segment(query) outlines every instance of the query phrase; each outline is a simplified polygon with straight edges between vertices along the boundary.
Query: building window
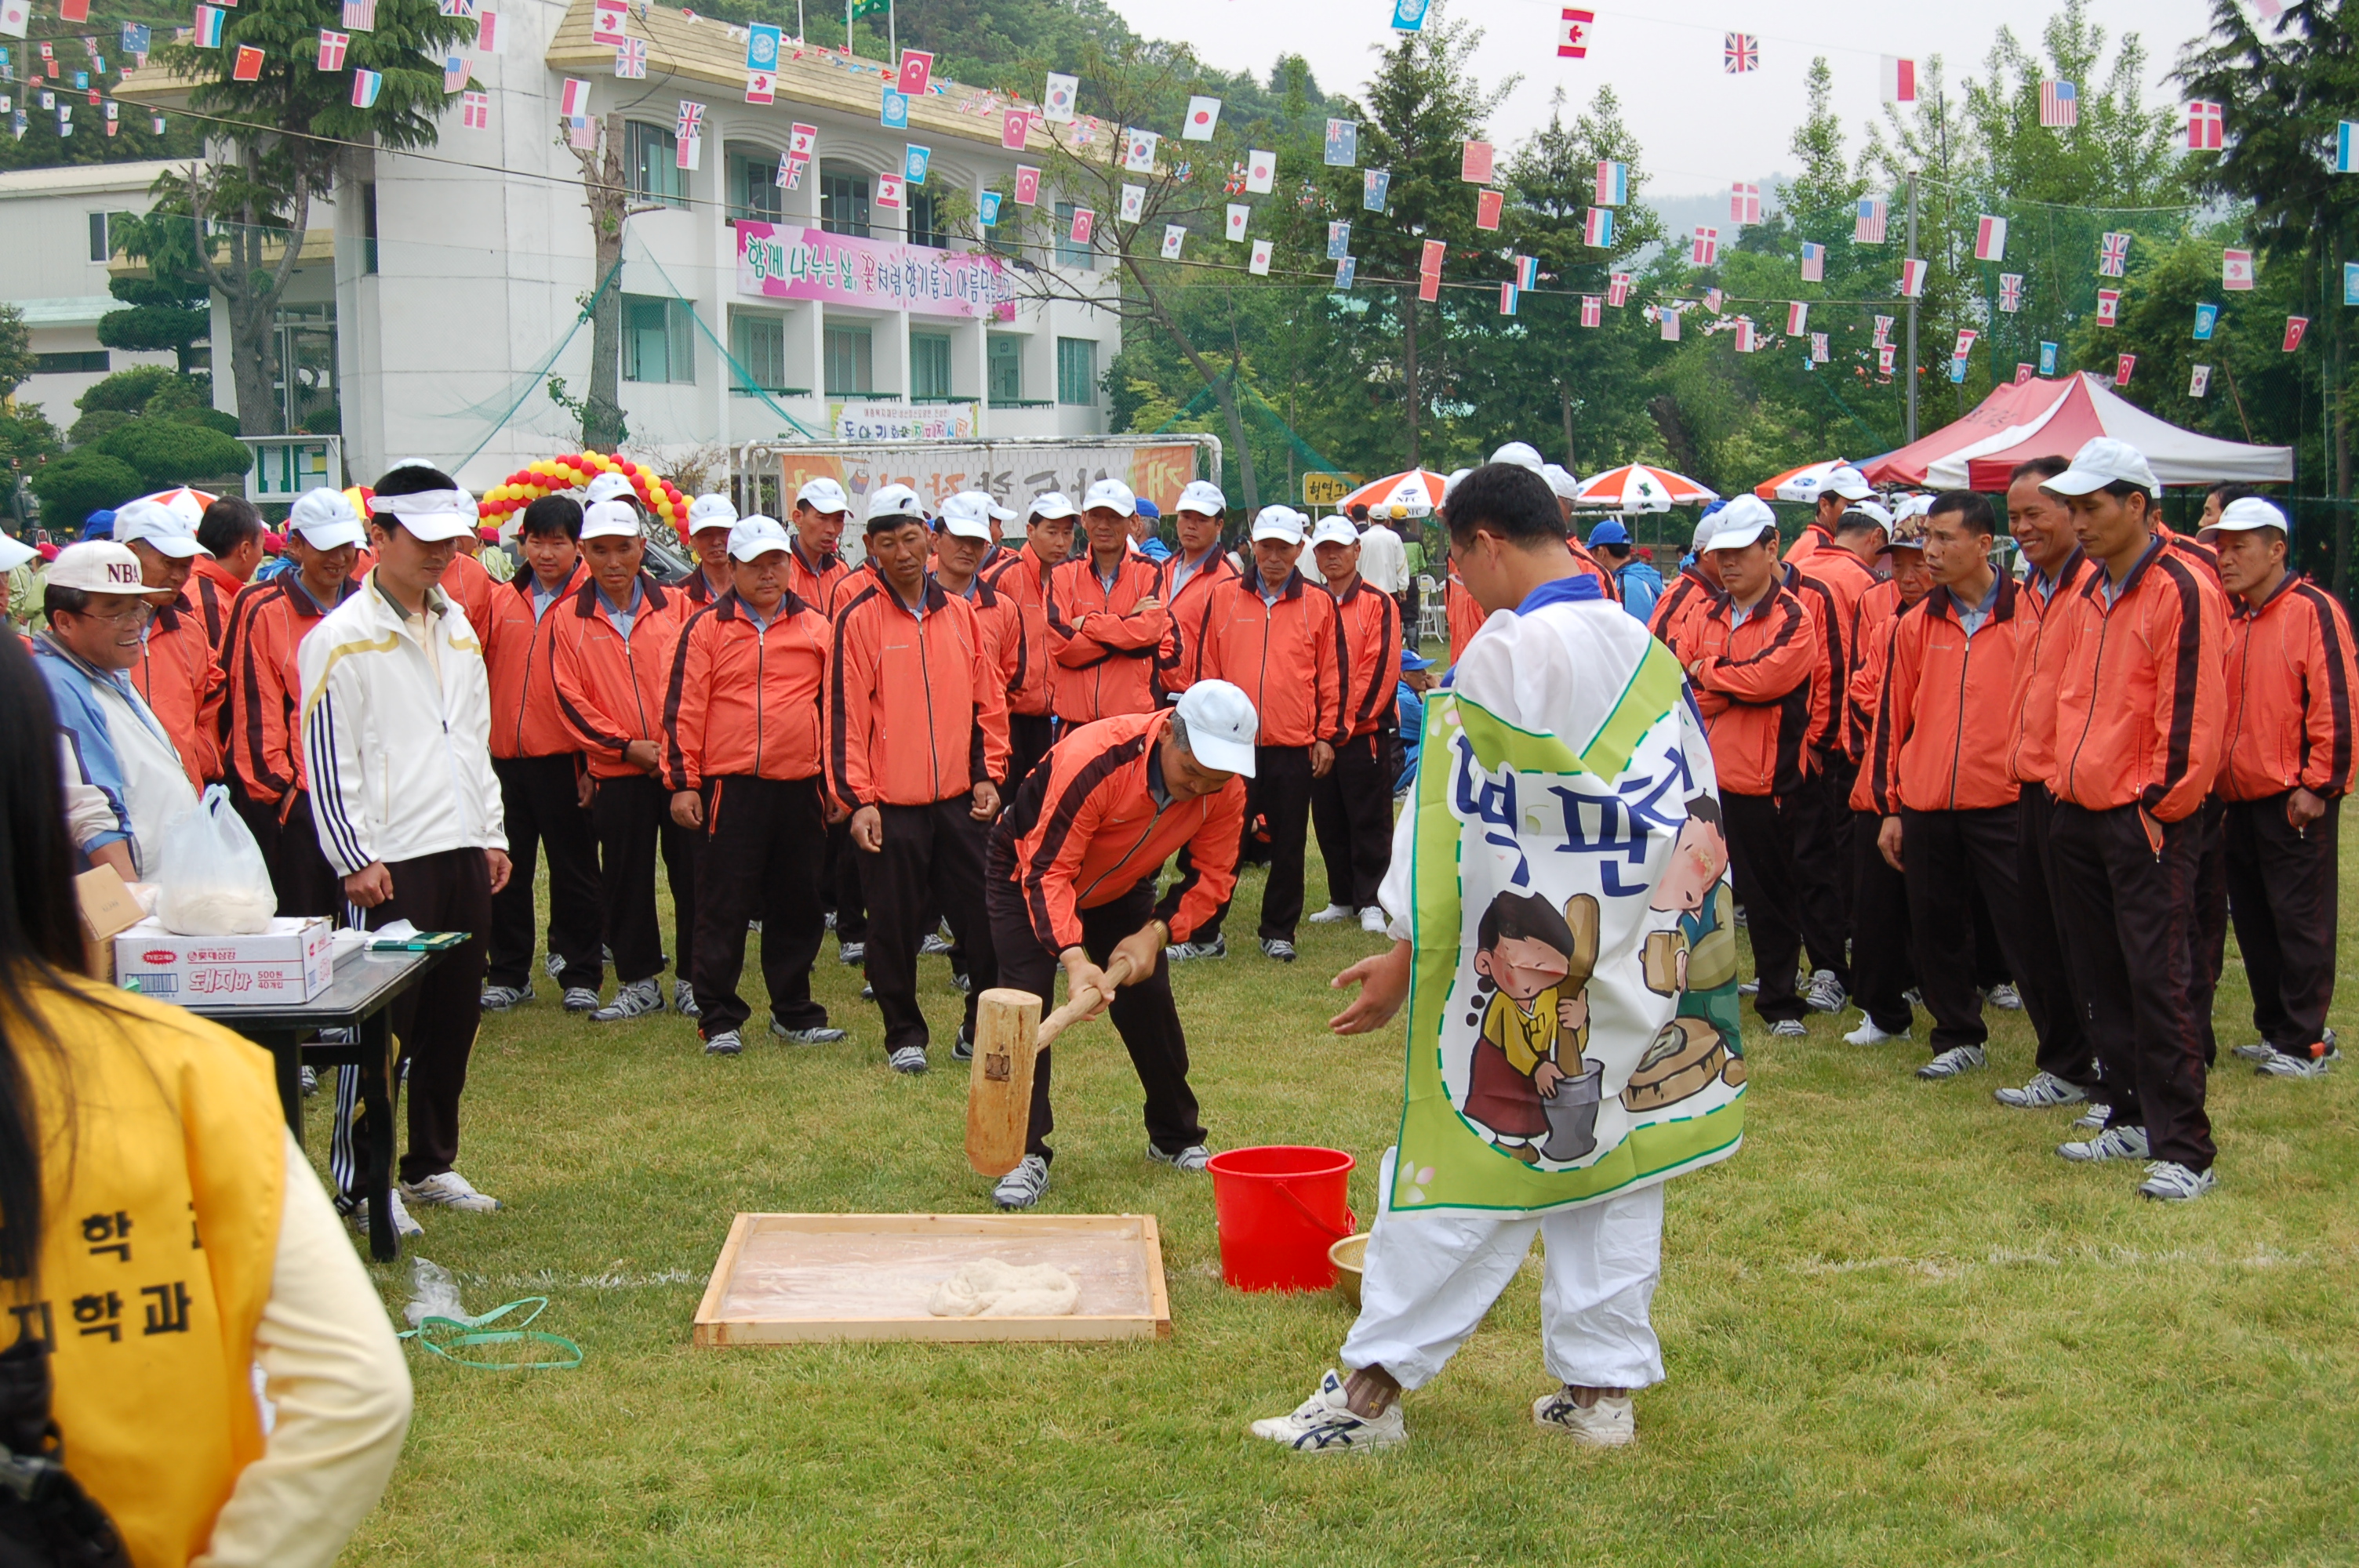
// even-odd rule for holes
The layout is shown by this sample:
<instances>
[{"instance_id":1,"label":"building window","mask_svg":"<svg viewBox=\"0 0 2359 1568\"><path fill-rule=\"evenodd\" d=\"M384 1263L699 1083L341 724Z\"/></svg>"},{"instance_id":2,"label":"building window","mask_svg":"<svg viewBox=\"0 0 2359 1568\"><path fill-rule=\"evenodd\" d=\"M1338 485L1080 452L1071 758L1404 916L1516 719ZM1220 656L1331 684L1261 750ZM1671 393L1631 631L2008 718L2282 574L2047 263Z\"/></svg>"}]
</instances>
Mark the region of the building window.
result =
<instances>
[{"instance_id":1,"label":"building window","mask_svg":"<svg viewBox=\"0 0 2359 1568\"><path fill-rule=\"evenodd\" d=\"M875 393L872 330L867 326L828 326L823 334L825 392L828 396L866 395Z\"/></svg>"},{"instance_id":2,"label":"building window","mask_svg":"<svg viewBox=\"0 0 2359 1568\"><path fill-rule=\"evenodd\" d=\"M765 312L739 310L732 312L732 355L737 362L730 376L732 392L750 395L746 382L762 391L775 394L788 391L783 317Z\"/></svg>"},{"instance_id":3,"label":"building window","mask_svg":"<svg viewBox=\"0 0 2359 1568\"><path fill-rule=\"evenodd\" d=\"M763 148L734 144L728 149L727 167L729 217L779 223L784 216L784 190L776 183L777 156Z\"/></svg>"},{"instance_id":4,"label":"building window","mask_svg":"<svg viewBox=\"0 0 2359 1568\"><path fill-rule=\"evenodd\" d=\"M951 344L949 336L930 333L912 333L910 339L910 394L913 400L948 400L951 398Z\"/></svg>"},{"instance_id":5,"label":"building window","mask_svg":"<svg viewBox=\"0 0 2359 1568\"><path fill-rule=\"evenodd\" d=\"M1078 205L1070 201L1060 201L1056 204L1057 224L1055 238L1055 256L1057 265L1085 269L1092 265L1093 259L1092 247L1087 244L1074 244L1069 237Z\"/></svg>"},{"instance_id":6,"label":"building window","mask_svg":"<svg viewBox=\"0 0 2359 1568\"><path fill-rule=\"evenodd\" d=\"M870 185L867 177L839 173L823 173L821 180L821 226L827 232L857 237L870 237Z\"/></svg>"},{"instance_id":7,"label":"building window","mask_svg":"<svg viewBox=\"0 0 2359 1568\"><path fill-rule=\"evenodd\" d=\"M373 180L360 184L363 232L363 274L375 275L378 270L378 241L376 188Z\"/></svg>"},{"instance_id":8,"label":"building window","mask_svg":"<svg viewBox=\"0 0 2359 1568\"><path fill-rule=\"evenodd\" d=\"M35 374L107 373L111 371L111 356L109 351L103 350L39 353L35 355L34 371Z\"/></svg>"},{"instance_id":9,"label":"building window","mask_svg":"<svg viewBox=\"0 0 2359 1568\"><path fill-rule=\"evenodd\" d=\"M111 259L112 254L109 231L110 214L103 211L95 211L88 214L90 260L94 263L106 263Z\"/></svg>"},{"instance_id":10,"label":"building window","mask_svg":"<svg viewBox=\"0 0 2359 1568\"><path fill-rule=\"evenodd\" d=\"M622 378L637 382L693 384L695 378L692 330L685 303L675 299L626 296L623 297L624 331Z\"/></svg>"},{"instance_id":11,"label":"building window","mask_svg":"<svg viewBox=\"0 0 2359 1568\"><path fill-rule=\"evenodd\" d=\"M1061 338L1058 339L1058 400L1060 404L1077 406L1094 406L1097 396L1096 339Z\"/></svg>"},{"instance_id":12,"label":"building window","mask_svg":"<svg viewBox=\"0 0 2359 1568\"><path fill-rule=\"evenodd\" d=\"M989 337L987 351L989 400L995 405L1015 405L1023 400L1022 360L1023 340L1013 336L995 335Z\"/></svg>"},{"instance_id":13,"label":"building window","mask_svg":"<svg viewBox=\"0 0 2359 1568\"><path fill-rule=\"evenodd\" d=\"M940 198L931 193L919 191L910 193L908 200L908 237L911 243L937 248L948 248L950 236L942 215L944 203Z\"/></svg>"},{"instance_id":14,"label":"building window","mask_svg":"<svg viewBox=\"0 0 2359 1568\"><path fill-rule=\"evenodd\" d=\"M675 206L686 205L686 171L677 168L677 137L671 130L650 124L629 122L625 124L625 174L633 198Z\"/></svg>"}]
</instances>

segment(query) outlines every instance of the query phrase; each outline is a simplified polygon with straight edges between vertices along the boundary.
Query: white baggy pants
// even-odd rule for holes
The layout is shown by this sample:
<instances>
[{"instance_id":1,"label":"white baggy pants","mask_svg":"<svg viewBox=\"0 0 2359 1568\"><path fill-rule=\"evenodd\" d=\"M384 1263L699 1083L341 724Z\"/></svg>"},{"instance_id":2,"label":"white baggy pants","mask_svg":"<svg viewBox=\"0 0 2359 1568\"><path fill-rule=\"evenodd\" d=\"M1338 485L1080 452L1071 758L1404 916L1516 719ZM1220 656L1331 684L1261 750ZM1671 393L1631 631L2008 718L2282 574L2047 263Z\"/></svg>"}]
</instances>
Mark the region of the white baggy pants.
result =
<instances>
[{"instance_id":1,"label":"white baggy pants","mask_svg":"<svg viewBox=\"0 0 2359 1568\"><path fill-rule=\"evenodd\" d=\"M1525 1259L1536 1231L1546 1238L1541 1314L1544 1363L1560 1382L1579 1387L1638 1389L1663 1378L1659 1343L1647 1316L1659 1272L1664 1190L1657 1184L1596 1203L1543 1216L1478 1217L1379 1212L1365 1255L1361 1312L1340 1353L1352 1370L1380 1365L1408 1390L1430 1382L1481 1323ZM1390 1192L1390 1155L1382 1177Z\"/></svg>"}]
</instances>

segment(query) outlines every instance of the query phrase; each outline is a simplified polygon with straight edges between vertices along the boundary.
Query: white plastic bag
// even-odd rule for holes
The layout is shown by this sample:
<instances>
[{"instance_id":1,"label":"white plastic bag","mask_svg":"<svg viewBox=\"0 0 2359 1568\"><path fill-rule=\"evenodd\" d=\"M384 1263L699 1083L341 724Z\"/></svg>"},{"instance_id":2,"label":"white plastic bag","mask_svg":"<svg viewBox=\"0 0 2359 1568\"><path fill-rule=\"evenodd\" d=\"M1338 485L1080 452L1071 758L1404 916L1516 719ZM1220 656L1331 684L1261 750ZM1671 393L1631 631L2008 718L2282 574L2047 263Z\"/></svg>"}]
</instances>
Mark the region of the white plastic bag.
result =
<instances>
[{"instance_id":1,"label":"white plastic bag","mask_svg":"<svg viewBox=\"0 0 2359 1568\"><path fill-rule=\"evenodd\" d=\"M224 935L266 932L277 911L276 895L266 864L253 836L237 815L223 784L207 787L199 805L167 828L162 838L156 917L170 931L182 935Z\"/></svg>"}]
</instances>

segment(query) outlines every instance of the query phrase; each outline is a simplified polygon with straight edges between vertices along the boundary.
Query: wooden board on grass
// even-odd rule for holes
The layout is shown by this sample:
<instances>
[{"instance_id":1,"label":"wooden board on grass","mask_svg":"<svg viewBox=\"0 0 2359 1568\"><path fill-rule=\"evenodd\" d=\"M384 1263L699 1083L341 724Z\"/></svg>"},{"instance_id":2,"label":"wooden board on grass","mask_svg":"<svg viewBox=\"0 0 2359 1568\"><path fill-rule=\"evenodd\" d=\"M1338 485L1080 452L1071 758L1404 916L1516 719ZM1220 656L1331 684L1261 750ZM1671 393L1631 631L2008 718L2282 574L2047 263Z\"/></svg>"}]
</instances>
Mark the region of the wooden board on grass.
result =
<instances>
[{"instance_id":1,"label":"wooden board on grass","mask_svg":"<svg viewBox=\"0 0 2359 1568\"><path fill-rule=\"evenodd\" d=\"M694 1344L706 1347L822 1341L902 1340L942 1342L1060 1341L1169 1337L1171 1328L1157 1221L1152 1216L757 1214L737 1214L695 1317ZM1052 1264L1075 1277L1081 1293L1073 1314L1048 1317L943 1317L931 1314L925 1304L937 1285L960 1266L986 1258L1020 1265Z\"/></svg>"}]
</instances>

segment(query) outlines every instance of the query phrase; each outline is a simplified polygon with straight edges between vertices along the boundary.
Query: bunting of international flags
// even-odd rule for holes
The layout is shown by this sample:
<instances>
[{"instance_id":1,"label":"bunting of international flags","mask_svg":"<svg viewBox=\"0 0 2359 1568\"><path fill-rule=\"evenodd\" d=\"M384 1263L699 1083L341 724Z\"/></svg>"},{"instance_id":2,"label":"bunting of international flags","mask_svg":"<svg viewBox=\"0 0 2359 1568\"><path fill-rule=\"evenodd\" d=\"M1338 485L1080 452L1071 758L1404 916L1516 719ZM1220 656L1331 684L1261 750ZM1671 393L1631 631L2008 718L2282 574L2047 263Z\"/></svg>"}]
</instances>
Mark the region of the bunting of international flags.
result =
<instances>
[{"instance_id":1,"label":"bunting of international flags","mask_svg":"<svg viewBox=\"0 0 2359 1568\"><path fill-rule=\"evenodd\" d=\"M1627 163L1614 161L1601 161L1596 164L1593 201L1597 207L1616 208L1625 205L1628 200Z\"/></svg>"},{"instance_id":2,"label":"bunting of international flags","mask_svg":"<svg viewBox=\"0 0 2359 1568\"><path fill-rule=\"evenodd\" d=\"M1928 271L1928 263L1919 258L1904 258L1902 268L1900 293L1905 297L1918 297L1921 296Z\"/></svg>"},{"instance_id":3,"label":"bunting of international flags","mask_svg":"<svg viewBox=\"0 0 2359 1568\"><path fill-rule=\"evenodd\" d=\"M647 43L639 38L625 38L615 49L614 76L618 79L644 79L647 72Z\"/></svg>"},{"instance_id":4,"label":"bunting of international flags","mask_svg":"<svg viewBox=\"0 0 2359 1568\"><path fill-rule=\"evenodd\" d=\"M1698 227L1693 231L1691 248L1691 265L1700 267L1708 267L1716 265L1719 238L1719 230L1708 227Z\"/></svg>"},{"instance_id":5,"label":"bunting of international flags","mask_svg":"<svg viewBox=\"0 0 2359 1568\"><path fill-rule=\"evenodd\" d=\"M2125 232L2107 232L2102 236L2098 272L2100 276L2117 277L2125 276L2127 254L2132 236Z\"/></svg>"},{"instance_id":6,"label":"bunting of international flags","mask_svg":"<svg viewBox=\"0 0 2359 1568\"><path fill-rule=\"evenodd\" d=\"M1723 68L1726 74L1740 74L1758 71L1760 64L1759 40L1757 36L1741 32L1731 31L1724 34L1723 53Z\"/></svg>"},{"instance_id":7,"label":"bunting of international flags","mask_svg":"<svg viewBox=\"0 0 2359 1568\"><path fill-rule=\"evenodd\" d=\"M2077 126L2079 109L2076 84L2069 81L2043 80L2038 88L2039 123L2043 127L2061 129Z\"/></svg>"},{"instance_id":8,"label":"bunting of international flags","mask_svg":"<svg viewBox=\"0 0 2359 1568\"><path fill-rule=\"evenodd\" d=\"M1584 242L1590 248L1611 249L1613 243L1614 213L1611 209L1593 207L1586 211L1584 218Z\"/></svg>"},{"instance_id":9,"label":"bunting of international flags","mask_svg":"<svg viewBox=\"0 0 2359 1568\"><path fill-rule=\"evenodd\" d=\"M343 68L345 55L350 42L349 34L324 28L320 29L317 56L317 69L321 71L337 71Z\"/></svg>"},{"instance_id":10,"label":"bunting of international flags","mask_svg":"<svg viewBox=\"0 0 2359 1568\"><path fill-rule=\"evenodd\" d=\"M1599 328L1602 323L1603 298L1594 295L1585 295L1582 297L1580 324L1584 328Z\"/></svg>"},{"instance_id":11,"label":"bunting of international flags","mask_svg":"<svg viewBox=\"0 0 2359 1568\"><path fill-rule=\"evenodd\" d=\"M1790 337L1798 337L1805 334L1810 307L1806 301L1789 301L1786 334Z\"/></svg>"},{"instance_id":12,"label":"bunting of international flags","mask_svg":"<svg viewBox=\"0 0 2359 1568\"><path fill-rule=\"evenodd\" d=\"M1827 248L1822 244L1804 241L1800 246L1800 276L1803 281L1823 282Z\"/></svg>"},{"instance_id":13,"label":"bunting of international flags","mask_svg":"<svg viewBox=\"0 0 2359 1568\"><path fill-rule=\"evenodd\" d=\"M2102 289L2097 291L2095 322L2101 327L2112 327L2118 324L2118 313L2121 293L2117 290Z\"/></svg>"},{"instance_id":14,"label":"bunting of international flags","mask_svg":"<svg viewBox=\"0 0 2359 1568\"><path fill-rule=\"evenodd\" d=\"M1519 290L1513 282L1503 282L1500 286L1500 315L1507 317L1516 316Z\"/></svg>"},{"instance_id":15,"label":"bunting of international flags","mask_svg":"<svg viewBox=\"0 0 2359 1568\"><path fill-rule=\"evenodd\" d=\"M2008 223L2005 217L1984 214L1978 217L1974 255L1976 260L1995 262L2004 259Z\"/></svg>"},{"instance_id":16,"label":"bunting of international flags","mask_svg":"<svg viewBox=\"0 0 2359 1568\"><path fill-rule=\"evenodd\" d=\"M1619 308L1625 307L1633 283L1633 275L1624 272L1616 272L1609 275L1609 287L1606 298L1609 306Z\"/></svg>"},{"instance_id":17,"label":"bunting of international flags","mask_svg":"<svg viewBox=\"0 0 2359 1568\"><path fill-rule=\"evenodd\" d=\"M1882 244L1886 241L1887 202L1882 198L1862 197L1857 203L1854 239L1855 243Z\"/></svg>"},{"instance_id":18,"label":"bunting of international flags","mask_svg":"<svg viewBox=\"0 0 2359 1568\"><path fill-rule=\"evenodd\" d=\"M466 91L462 93L462 128L473 130L487 130L489 126L489 94L480 91Z\"/></svg>"},{"instance_id":19,"label":"bunting of international flags","mask_svg":"<svg viewBox=\"0 0 2359 1568\"><path fill-rule=\"evenodd\" d=\"M375 28L375 0L342 0L342 26L347 32L373 32Z\"/></svg>"},{"instance_id":20,"label":"bunting of international flags","mask_svg":"<svg viewBox=\"0 0 2359 1568\"><path fill-rule=\"evenodd\" d=\"M1890 104L1913 103L1917 102L1916 63L1914 59L1893 57L1880 57L1880 83L1882 102Z\"/></svg>"},{"instance_id":21,"label":"bunting of international flags","mask_svg":"<svg viewBox=\"0 0 2359 1568\"><path fill-rule=\"evenodd\" d=\"M1739 227L1760 223L1762 216L1762 199L1759 183L1738 181L1731 185L1731 222Z\"/></svg>"},{"instance_id":22,"label":"bunting of international flags","mask_svg":"<svg viewBox=\"0 0 2359 1568\"><path fill-rule=\"evenodd\" d=\"M2002 312L2016 313L2020 311L2024 279L2021 275L2001 274L1999 280L2000 287L1998 307Z\"/></svg>"},{"instance_id":23,"label":"bunting of international flags","mask_svg":"<svg viewBox=\"0 0 2359 1568\"><path fill-rule=\"evenodd\" d=\"M2189 102L2186 143L2188 151L2218 151L2223 148L2224 130L2223 105L2217 102L2197 100Z\"/></svg>"},{"instance_id":24,"label":"bunting of international flags","mask_svg":"<svg viewBox=\"0 0 2359 1568\"><path fill-rule=\"evenodd\" d=\"M363 109L373 107L381 91L382 73L364 68L354 68L351 98L352 106Z\"/></svg>"},{"instance_id":25,"label":"bunting of international flags","mask_svg":"<svg viewBox=\"0 0 2359 1568\"><path fill-rule=\"evenodd\" d=\"M1815 363L1830 362L1830 335L1823 332L1810 333L1810 361Z\"/></svg>"}]
</instances>

